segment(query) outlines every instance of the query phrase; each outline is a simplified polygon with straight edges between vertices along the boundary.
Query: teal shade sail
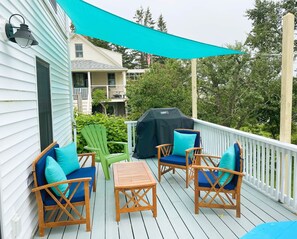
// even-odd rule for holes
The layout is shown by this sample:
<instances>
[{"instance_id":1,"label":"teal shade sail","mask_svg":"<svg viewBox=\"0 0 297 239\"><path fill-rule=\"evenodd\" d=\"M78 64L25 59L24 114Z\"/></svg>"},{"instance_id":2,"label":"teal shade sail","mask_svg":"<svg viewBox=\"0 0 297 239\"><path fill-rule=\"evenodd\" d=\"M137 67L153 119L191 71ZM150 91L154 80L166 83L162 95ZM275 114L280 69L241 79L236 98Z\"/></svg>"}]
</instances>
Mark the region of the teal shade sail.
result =
<instances>
[{"instance_id":1,"label":"teal shade sail","mask_svg":"<svg viewBox=\"0 0 297 239\"><path fill-rule=\"evenodd\" d=\"M57 0L60 6L66 13L74 24L76 33L87 36L100 39L109 42L128 48L134 49L140 51L150 54L171 58L184 59L190 59L233 54L242 54L243 52L238 51L212 45L195 41L158 31L133 22L120 17L103 10L81 0Z\"/></svg>"}]
</instances>

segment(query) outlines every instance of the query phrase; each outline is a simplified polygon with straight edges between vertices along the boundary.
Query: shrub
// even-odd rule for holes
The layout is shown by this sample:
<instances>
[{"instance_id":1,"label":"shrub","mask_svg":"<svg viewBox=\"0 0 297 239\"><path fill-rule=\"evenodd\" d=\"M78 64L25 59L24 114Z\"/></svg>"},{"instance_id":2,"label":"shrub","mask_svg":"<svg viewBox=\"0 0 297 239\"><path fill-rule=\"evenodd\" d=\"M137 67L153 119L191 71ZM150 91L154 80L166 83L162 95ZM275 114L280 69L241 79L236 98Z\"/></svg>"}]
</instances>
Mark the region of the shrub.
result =
<instances>
[{"instance_id":1,"label":"shrub","mask_svg":"<svg viewBox=\"0 0 297 239\"><path fill-rule=\"evenodd\" d=\"M125 123L125 118L121 117L104 115L105 114L103 114L98 113L94 115L90 115L78 114L75 119L76 120L77 132L77 147L78 153L85 152L84 148L83 147L87 145L85 140L82 136L81 134L81 130L85 125L94 124L100 124L105 126L107 130L107 140L110 141L127 142L127 127ZM111 144L108 145L108 146L111 153L118 152L123 149L123 147L119 145Z\"/></svg>"}]
</instances>

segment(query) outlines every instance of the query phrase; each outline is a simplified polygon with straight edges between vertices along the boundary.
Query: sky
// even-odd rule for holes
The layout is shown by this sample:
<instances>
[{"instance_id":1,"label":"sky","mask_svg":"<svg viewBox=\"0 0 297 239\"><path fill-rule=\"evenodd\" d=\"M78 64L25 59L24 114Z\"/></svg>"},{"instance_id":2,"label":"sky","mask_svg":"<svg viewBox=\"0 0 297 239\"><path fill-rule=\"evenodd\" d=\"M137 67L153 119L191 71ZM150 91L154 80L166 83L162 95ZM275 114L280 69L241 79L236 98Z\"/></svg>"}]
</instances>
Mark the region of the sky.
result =
<instances>
[{"instance_id":1,"label":"sky","mask_svg":"<svg viewBox=\"0 0 297 239\"><path fill-rule=\"evenodd\" d=\"M135 13L141 6L145 9L149 7L155 21L162 14L167 25L168 33L194 40L210 44L221 46L226 46L226 44L233 44L237 41L243 42L251 29L251 21L248 20L246 16L246 10L254 7L254 0L126 0L83 0L102 9L129 20L134 21L133 17Z\"/></svg>"}]
</instances>

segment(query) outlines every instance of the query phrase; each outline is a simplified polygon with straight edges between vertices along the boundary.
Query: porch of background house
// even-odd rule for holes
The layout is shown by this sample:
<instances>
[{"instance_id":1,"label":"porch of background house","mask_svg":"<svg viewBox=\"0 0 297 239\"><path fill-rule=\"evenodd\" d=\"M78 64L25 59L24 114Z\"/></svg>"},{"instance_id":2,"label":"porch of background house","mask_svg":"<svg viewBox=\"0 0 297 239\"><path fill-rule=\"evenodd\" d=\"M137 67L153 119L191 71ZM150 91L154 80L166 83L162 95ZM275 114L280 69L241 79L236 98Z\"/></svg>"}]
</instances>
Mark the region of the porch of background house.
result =
<instances>
[{"instance_id":1,"label":"porch of background house","mask_svg":"<svg viewBox=\"0 0 297 239\"><path fill-rule=\"evenodd\" d=\"M205 153L220 155L232 143L236 140L240 141L243 147L245 177L241 193L241 218L235 218L235 210L201 208L199 214L194 214L194 203L193 182L186 190L183 172L177 170L176 174L169 173L162 176L162 182L157 184L157 201L158 213L157 218L153 218L151 211L146 211L122 214L120 222L115 222L115 209L113 179L106 182L99 164L97 190L91 199L92 221L92 232L85 232L85 225L80 225L54 228L46 231L46 238L60 239L75 238L79 239L86 238L92 239L103 238L206 238L239 238L259 224L269 222L297 220L297 194L296 190L297 176L295 164L297 163L297 146L288 144L240 131L198 120L195 120L195 129L201 130L202 144ZM127 122L129 143L129 149L133 150L135 143L134 129L137 122ZM157 159L145 159L148 165L157 181ZM122 203L126 200L121 198ZM147 200L151 199L149 194ZM202 198L205 193L201 193ZM36 234L34 238L39 238Z\"/></svg>"}]
</instances>

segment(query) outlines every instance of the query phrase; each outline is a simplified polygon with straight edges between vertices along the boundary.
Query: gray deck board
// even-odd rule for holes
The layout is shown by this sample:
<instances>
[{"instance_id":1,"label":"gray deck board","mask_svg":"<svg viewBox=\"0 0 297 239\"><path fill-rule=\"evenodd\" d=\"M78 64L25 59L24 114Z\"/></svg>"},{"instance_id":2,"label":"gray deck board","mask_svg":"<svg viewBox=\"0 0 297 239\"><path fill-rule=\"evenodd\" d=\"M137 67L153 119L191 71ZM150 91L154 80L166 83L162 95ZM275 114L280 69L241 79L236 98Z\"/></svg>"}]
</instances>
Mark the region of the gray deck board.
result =
<instances>
[{"instance_id":1,"label":"gray deck board","mask_svg":"<svg viewBox=\"0 0 297 239\"><path fill-rule=\"evenodd\" d=\"M44 238L67 239L96 239L101 238L114 239L136 239L151 238L155 239L168 238L197 238L201 239L206 238L216 239L223 238L239 238L259 224L266 222L271 222L291 220L297 220L297 216L281 204L266 196L254 188L245 183L242 184L241 199L241 218L235 218L235 210L201 208L199 214L194 214L194 203L193 182L187 190L185 187L184 172L177 170L177 174L168 173L162 176L161 183L157 183L157 207L158 213L157 218L154 218L151 211L146 211L121 214L120 222L115 222L115 209L113 179L106 181L99 164L98 171L98 176L96 193L92 193L91 204L92 232L85 232L85 225L77 225L47 229L46 234ZM147 159L146 161L157 181L157 159ZM146 199L151 201L151 194L148 194ZM34 239L40 238L36 232ZM126 199L122 197L121 201L123 204Z\"/></svg>"}]
</instances>

